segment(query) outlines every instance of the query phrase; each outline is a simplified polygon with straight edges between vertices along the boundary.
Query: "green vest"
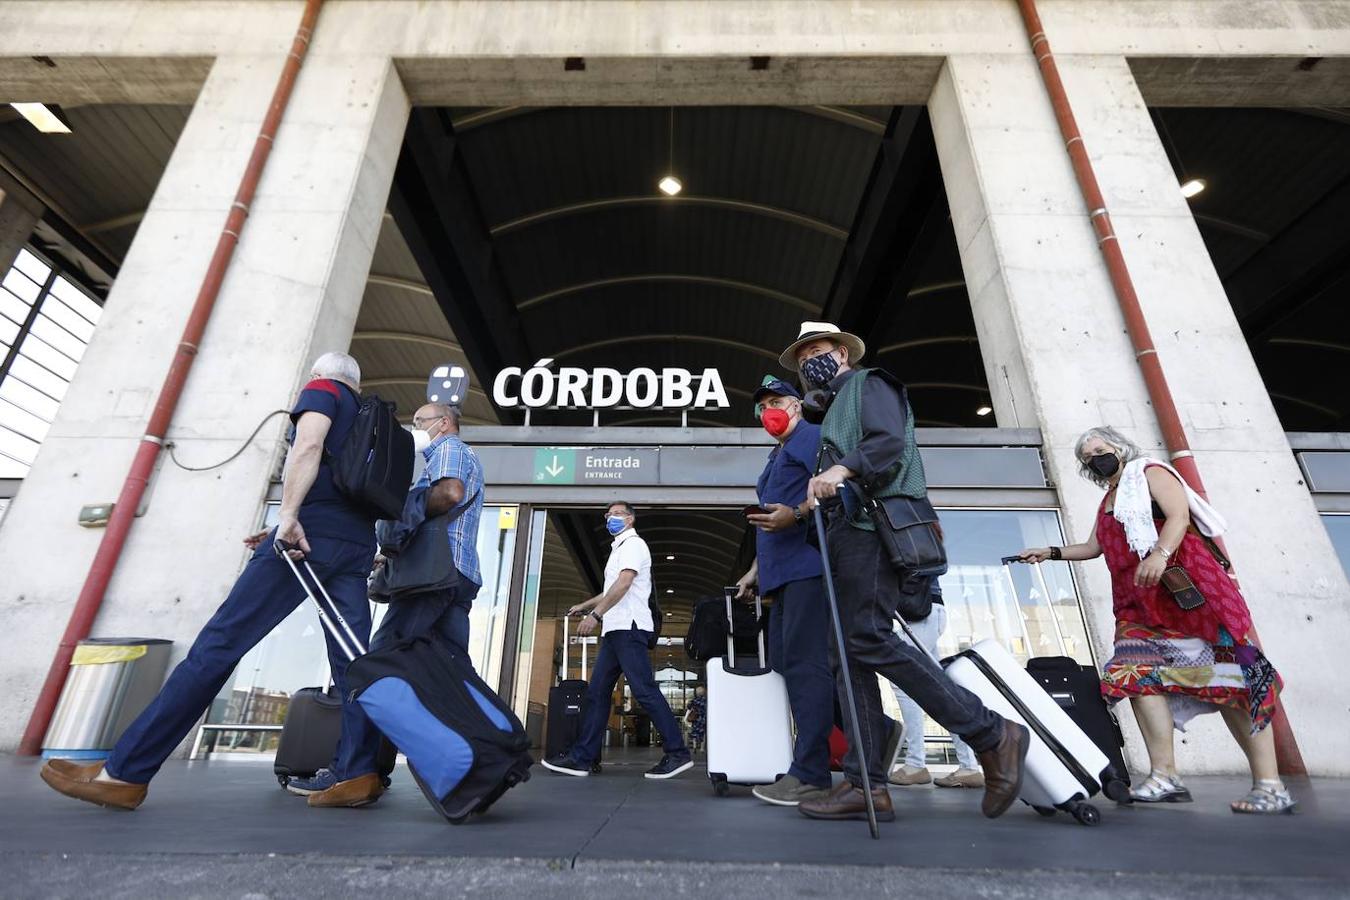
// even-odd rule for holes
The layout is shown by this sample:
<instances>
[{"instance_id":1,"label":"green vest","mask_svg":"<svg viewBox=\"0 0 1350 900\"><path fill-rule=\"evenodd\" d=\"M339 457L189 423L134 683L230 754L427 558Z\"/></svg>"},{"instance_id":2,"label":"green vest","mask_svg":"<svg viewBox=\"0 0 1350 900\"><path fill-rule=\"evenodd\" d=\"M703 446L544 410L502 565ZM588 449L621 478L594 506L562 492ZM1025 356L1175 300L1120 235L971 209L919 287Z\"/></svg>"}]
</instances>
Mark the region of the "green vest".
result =
<instances>
[{"instance_id":1,"label":"green vest","mask_svg":"<svg viewBox=\"0 0 1350 900\"><path fill-rule=\"evenodd\" d=\"M915 437L914 418L900 382L888 373L876 368L858 369L858 375L849 379L831 404L821 426L821 448L817 467L819 472L824 469L826 460L838 461L856 449L863 437L862 420L863 382L868 377L881 377L890 383L900 395L905 418L904 449L900 458L888 471L866 486L875 499L900 496L916 499L926 499L927 487L923 465ZM874 525L864 516L858 516L849 523L864 530L874 530Z\"/></svg>"}]
</instances>

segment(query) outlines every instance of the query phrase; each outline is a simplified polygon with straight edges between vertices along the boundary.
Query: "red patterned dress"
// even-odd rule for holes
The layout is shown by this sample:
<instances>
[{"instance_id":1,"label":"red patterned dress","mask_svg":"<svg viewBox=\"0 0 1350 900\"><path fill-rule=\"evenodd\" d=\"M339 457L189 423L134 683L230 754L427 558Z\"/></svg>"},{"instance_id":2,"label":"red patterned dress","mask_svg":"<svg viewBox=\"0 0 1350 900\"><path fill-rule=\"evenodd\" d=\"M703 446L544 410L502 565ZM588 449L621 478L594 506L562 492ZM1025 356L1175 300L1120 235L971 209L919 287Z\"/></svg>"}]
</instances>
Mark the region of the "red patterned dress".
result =
<instances>
[{"instance_id":1,"label":"red patterned dress","mask_svg":"<svg viewBox=\"0 0 1350 900\"><path fill-rule=\"evenodd\" d=\"M1098 510L1096 536L1111 574L1116 627L1114 655L1104 668L1102 690L1109 703L1139 695L1160 694L1168 697L1176 727L1181 731L1193 716L1227 706L1250 712L1253 734L1268 726L1282 682L1267 658L1247 637L1251 629L1251 615L1240 591L1200 536L1188 530L1170 563L1184 568L1207 601L1199 608L1183 611L1163 587L1137 587L1133 578L1140 559L1129 547L1123 525L1107 510L1105 498ZM1160 517L1154 520L1160 533L1164 523Z\"/></svg>"}]
</instances>

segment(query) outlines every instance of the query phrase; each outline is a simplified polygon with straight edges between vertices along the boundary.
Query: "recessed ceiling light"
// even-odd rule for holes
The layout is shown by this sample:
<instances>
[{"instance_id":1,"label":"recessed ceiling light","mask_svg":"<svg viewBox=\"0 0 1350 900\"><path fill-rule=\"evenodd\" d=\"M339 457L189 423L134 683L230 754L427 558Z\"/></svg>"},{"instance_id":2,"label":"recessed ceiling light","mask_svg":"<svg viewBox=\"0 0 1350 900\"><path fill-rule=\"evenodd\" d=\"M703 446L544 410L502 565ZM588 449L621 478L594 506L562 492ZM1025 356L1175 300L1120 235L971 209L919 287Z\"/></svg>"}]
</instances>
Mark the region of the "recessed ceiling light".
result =
<instances>
[{"instance_id":1,"label":"recessed ceiling light","mask_svg":"<svg viewBox=\"0 0 1350 900\"><path fill-rule=\"evenodd\" d=\"M1208 183L1203 179L1193 178L1183 183L1180 188L1183 197L1189 199L1195 197L1206 189Z\"/></svg>"},{"instance_id":2,"label":"recessed ceiling light","mask_svg":"<svg viewBox=\"0 0 1350 900\"><path fill-rule=\"evenodd\" d=\"M676 557L673 555L668 555L665 557L667 561L671 561L675 560Z\"/></svg>"},{"instance_id":3,"label":"recessed ceiling light","mask_svg":"<svg viewBox=\"0 0 1350 900\"><path fill-rule=\"evenodd\" d=\"M992 408L988 406L980 406L976 411L976 415L981 417L989 415L992 411Z\"/></svg>"},{"instance_id":4,"label":"recessed ceiling light","mask_svg":"<svg viewBox=\"0 0 1350 900\"><path fill-rule=\"evenodd\" d=\"M45 105L41 103L25 102L15 102L10 104L17 112L43 133L59 133L68 134L72 131L55 113Z\"/></svg>"},{"instance_id":5,"label":"recessed ceiling light","mask_svg":"<svg viewBox=\"0 0 1350 900\"><path fill-rule=\"evenodd\" d=\"M658 183L659 190L668 196L673 197L681 192L683 185L679 178L673 175L665 175Z\"/></svg>"},{"instance_id":6,"label":"recessed ceiling light","mask_svg":"<svg viewBox=\"0 0 1350 900\"><path fill-rule=\"evenodd\" d=\"M669 594L673 594L675 590L671 589L666 589L665 593Z\"/></svg>"}]
</instances>

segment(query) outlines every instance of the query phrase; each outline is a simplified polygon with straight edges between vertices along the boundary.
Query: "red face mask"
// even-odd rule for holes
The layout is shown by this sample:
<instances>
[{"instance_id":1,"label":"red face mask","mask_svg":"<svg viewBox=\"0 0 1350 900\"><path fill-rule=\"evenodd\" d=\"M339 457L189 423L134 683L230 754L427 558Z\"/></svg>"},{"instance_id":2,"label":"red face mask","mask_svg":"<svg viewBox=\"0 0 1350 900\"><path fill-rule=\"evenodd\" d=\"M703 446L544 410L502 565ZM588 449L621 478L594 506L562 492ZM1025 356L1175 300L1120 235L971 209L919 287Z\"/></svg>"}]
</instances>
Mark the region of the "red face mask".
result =
<instances>
[{"instance_id":1,"label":"red face mask","mask_svg":"<svg viewBox=\"0 0 1350 900\"><path fill-rule=\"evenodd\" d=\"M784 410L773 408L766 408L761 415L761 422L767 433L776 438L786 433L790 425L790 415Z\"/></svg>"}]
</instances>

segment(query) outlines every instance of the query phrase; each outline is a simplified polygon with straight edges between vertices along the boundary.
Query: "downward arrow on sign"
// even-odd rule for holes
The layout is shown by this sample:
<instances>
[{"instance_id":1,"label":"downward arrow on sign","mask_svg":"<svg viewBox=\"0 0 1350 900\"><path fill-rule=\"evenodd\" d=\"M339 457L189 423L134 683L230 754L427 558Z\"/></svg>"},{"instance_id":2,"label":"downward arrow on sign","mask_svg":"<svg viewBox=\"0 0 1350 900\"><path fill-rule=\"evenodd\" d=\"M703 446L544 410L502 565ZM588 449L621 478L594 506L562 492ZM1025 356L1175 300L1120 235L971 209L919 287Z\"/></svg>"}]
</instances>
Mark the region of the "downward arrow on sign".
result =
<instances>
[{"instance_id":1,"label":"downward arrow on sign","mask_svg":"<svg viewBox=\"0 0 1350 900\"><path fill-rule=\"evenodd\" d=\"M552 477L556 478L561 473L565 470L565 467L559 464L558 457L554 454L551 465L545 467L544 471L548 473Z\"/></svg>"}]
</instances>

